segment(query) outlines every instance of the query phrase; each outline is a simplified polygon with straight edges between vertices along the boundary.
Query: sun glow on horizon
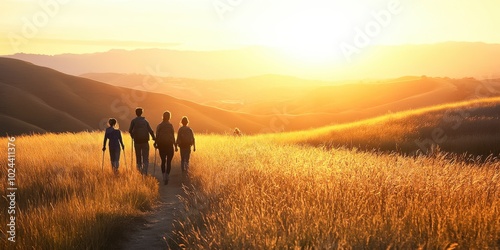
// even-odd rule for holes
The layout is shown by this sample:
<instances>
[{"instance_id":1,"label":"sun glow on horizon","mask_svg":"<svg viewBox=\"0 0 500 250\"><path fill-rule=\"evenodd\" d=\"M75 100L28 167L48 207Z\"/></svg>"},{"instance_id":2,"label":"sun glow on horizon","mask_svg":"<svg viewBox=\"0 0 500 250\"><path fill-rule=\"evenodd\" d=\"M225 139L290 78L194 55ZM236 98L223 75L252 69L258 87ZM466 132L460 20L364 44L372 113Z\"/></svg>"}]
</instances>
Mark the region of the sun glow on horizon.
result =
<instances>
[{"instance_id":1,"label":"sun glow on horizon","mask_svg":"<svg viewBox=\"0 0 500 250\"><path fill-rule=\"evenodd\" d=\"M496 0L461 1L443 0L438 2L390 0L337 0L297 1L275 0L236 1L216 0L206 2L194 0L146 0L142 1L116 0L62 1L10 0L5 3L6 14L0 22L0 30L4 35L0 42L0 54L8 55L20 52L40 54L89 53L119 48L131 50L141 48L172 48L182 50L197 50L222 49L253 46L272 47L298 61L314 63L346 61L339 44L346 42L352 44L359 29L373 33L369 40L361 42L371 45L381 45L425 44L452 41L479 41L489 43L500 43L500 33L491 31L492 24L499 23L500 17L494 12L500 5ZM391 3L399 3L404 11L391 17L390 21L381 23L382 29L371 26L376 14L387 9ZM216 2L223 12L214 8Z\"/></svg>"},{"instance_id":2,"label":"sun glow on horizon","mask_svg":"<svg viewBox=\"0 0 500 250\"><path fill-rule=\"evenodd\" d=\"M327 8L306 8L303 6L297 6L293 9L281 12L274 12L272 17L264 17L262 22L257 24L254 34L259 43L264 46L269 46L277 49L290 57L307 62L315 63L339 61L339 53L338 44L349 36L352 32L346 24L350 22L350 17L340 11L331 11L336 7L332 5Z\"/></svg>"}]
</instances>

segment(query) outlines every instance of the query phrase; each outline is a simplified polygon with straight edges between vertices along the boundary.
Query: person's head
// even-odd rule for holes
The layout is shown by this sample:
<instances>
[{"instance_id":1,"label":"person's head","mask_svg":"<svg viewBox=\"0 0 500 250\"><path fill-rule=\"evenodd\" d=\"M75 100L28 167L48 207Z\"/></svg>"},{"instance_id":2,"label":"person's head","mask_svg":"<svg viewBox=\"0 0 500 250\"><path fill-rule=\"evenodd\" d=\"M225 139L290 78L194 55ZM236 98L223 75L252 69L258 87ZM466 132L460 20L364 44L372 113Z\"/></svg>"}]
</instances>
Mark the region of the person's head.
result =
<instances>
[{"instance_id":1,"label":"person's head","mask_svg":"<svg viewBox=\"0 0 500 250\"><path fill-rule=\"evenodd\" d=\"M137 108L136 108L135 112L137 117L141 116L143 113L143 108L139 107Z\"/></svg>"},{"instance_id":2,"label":"person's head","mask_svg":"<svg viewBox=\"0 0 500 250\"><path fill-rule=\"evenodd\" d=\"M117 125L117 120L114 118L110 118L108 121L108 123L110 127L115 127L116 123Z\"/></svg>"},{"instance_id":3,"label":"person's head","mask_svg":"<svg viewBox=\"0 0 500 250\"><path fill-rule=\"evenodd\" d=\"M171 113L169 111L165 111L163 114L163 120L165 121L169 121L171 117Z\"/></svg>"},{"instance_id":4,"label":"person's head","mask_svg":"<svg viewBox=\"0 0 500 250\"><path fill-rule=\"evenodd\" d=\"M181 120L181 124L184 126L187 126L189 124L189 120L188 120L187 116L183 116Z\"/></svg>"}]
</instances>

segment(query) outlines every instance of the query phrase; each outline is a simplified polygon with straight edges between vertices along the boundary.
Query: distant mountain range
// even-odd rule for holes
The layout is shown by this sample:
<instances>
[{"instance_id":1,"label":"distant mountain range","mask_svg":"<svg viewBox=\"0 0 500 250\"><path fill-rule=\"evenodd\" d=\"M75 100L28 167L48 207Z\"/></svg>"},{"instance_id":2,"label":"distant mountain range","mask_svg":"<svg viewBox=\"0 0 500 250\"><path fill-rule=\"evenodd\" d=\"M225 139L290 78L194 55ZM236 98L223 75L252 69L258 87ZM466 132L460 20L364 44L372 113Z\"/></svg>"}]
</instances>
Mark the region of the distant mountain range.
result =
<instances>
[{"instance_id":1,"label":"distant mountain range","mask_svg":"<svg viewBox=\"0 0 500 250\"><path fill-rule=\"evenodd\" d=\"M38 65L49 67L67 74L78 75L89 73L130 73L201 79L220 79L243 78L271 74L285 75L311 79L334 80L384 79L407 75L460 78L467 77L474 77L478 79L489 78L500 78L500 72L500 44L494 44L459 42L450 42L437 44L421 45L382 46L363 49L359 54L353 55L351 62L345 58L339 58L334 62L323 64L311 64L297 60L292 60L272 49L259 47L252 47L244 49L219 51L183 51L156 49L146 49L129 51L123 50L112 50L107 52L88 54L37 55L31 54L18 54L5 56L34 63Z\"/></svg>"},{"instance_id":2,"label":"distant mountain range","mask_svg":"<svg viewBox=\"0 0 500 250\"><path fill-rule=\"evenodd\" d=\"M190 116L195 131L207 133L229 133L237 126L246 134L286 131L294 131L360 120L395 112L483 97L496 96L500 95L500 81L493 79L486 81L479 81L472 78L459 79L418 77L406 77L383 81L365 83L361 82L342 85L333 85L326 82L303 80L297 78L271 75L237 80L209 81L182 79L180 84L167 78L142 75L100 74L89 75L108 83L65 74L52 69L13 59L0 57L0 135L11 134L54 132L70 132L103 129L108 118L113 117L117 118L123 130L127 130L131 119L135 116L133 110L138 106L145 108L145 115L154 127L159 123L163 112L169 109L173 114L172 122L176 127L182 115ZM243 100L240 104L228 105L224 99L230 97L234 100ZM194 99L201 97L211 101L203 105ZM132 89L134 82L146 90ZM191 93L183 96L184 100L177 97L186 92ZM113 77L118 77L123 80L112 82ZM127 86L112 86L125 82ZM160 92L166 89L168 94ZM245 97L250 98L247 103Z\"/></svg>"}]
</instances>

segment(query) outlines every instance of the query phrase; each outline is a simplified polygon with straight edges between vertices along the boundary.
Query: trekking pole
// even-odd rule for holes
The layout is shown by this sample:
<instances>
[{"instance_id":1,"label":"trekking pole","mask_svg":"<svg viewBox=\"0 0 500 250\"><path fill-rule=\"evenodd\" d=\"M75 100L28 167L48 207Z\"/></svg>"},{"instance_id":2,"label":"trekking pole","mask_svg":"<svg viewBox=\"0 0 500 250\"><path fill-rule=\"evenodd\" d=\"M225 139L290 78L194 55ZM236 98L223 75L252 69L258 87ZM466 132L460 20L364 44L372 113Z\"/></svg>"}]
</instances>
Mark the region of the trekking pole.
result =
<instances>
[{"instance_id":1,"label":"trekking pole","mask_svg":"<svg viewBox=\"0 0 500 250\"><path fill-rule=\"evenodd\" d=\"M102 172L103 170L104 164L104 160L105 150L103 150L102 155L102 162L101 167L102 165Z\"/></svg>"},{"instance_id":2,"label":"trekking pole","mask_svg":"<svg viewBox=\"0 0 500 250\"><path fill-rule=\"evenodd\" d=\"M155 174L156 160L156 158L157 148L155 148L154 162L154 166L153 177Z\"/></svg>"},{"instance_id":3,"label":"trekking pole","mask_svg":"<svg viewBox=\"0 0 500 250\"><path fill-rule=\"evenodd\" d=\"M133 166L133 161L134 145L134 141L135 140L131 139L131 162L130 167L132 170Z\"/></svg>"},{"instance_id":4,"label":"trekking pole","mask_svg":"<svg viewBox=\"0 0 500 250\"><path fill-rule=\"evenodd\" d=\"M123 154L125 165L128 165L125 163L127 163L125 150L123 150Z\"/></svg>"}]
</instances>

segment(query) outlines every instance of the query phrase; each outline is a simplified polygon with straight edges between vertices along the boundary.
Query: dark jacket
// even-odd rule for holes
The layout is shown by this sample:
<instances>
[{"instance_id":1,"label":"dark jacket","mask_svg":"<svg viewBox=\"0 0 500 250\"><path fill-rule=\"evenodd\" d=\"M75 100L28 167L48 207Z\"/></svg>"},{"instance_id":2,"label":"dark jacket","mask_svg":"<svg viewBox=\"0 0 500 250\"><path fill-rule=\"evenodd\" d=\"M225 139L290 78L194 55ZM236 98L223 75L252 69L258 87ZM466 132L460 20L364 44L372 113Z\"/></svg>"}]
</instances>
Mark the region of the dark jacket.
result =
<instances>
[{"instance_id":1,"label":"dark jacket","mask_svg":"<svg viewBox=\"0 0 500 250\"><path fill-rule=\"evenodd\" d=\"M124 146L120 130L118 130L112 127L108 127L105 132L104 140L103 145L104 149L106 146L106 142L109 138L109 148L112 149L119 149L121 144L122 149Z\"/></svg>"},{"instance_id":2,"label":"dark jacket","mask_svg":"<svg viewBox=\"0 0 500 250\"><path fill-rule=\"evenodd\" d=\"M135 118L131 121L129 132L131 135L135 143L146 143L150 140L149 134L155 141L155 136L153 131L149 124L149 123L144 117L140 116Z\"/></svg>"}]
</instances>

